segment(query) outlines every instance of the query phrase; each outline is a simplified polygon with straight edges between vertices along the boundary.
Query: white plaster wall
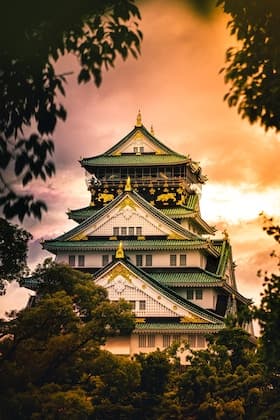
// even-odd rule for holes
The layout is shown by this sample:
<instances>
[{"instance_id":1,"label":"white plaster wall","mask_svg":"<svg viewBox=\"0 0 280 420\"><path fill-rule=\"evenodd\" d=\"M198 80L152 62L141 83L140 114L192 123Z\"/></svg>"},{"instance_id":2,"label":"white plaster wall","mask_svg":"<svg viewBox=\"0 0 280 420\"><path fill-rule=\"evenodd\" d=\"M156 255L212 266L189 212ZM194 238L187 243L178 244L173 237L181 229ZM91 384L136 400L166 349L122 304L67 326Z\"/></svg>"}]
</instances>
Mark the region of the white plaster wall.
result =
<instances>
[{"instance_id":1,"label":"white plaster wall","mask_svg":"<svg viewBox=\"0 0 280 420\"><path fill-rule=\"evenodd\" d=\"M203 308L208 309L212 309L214 310L216 306L217 297L217 293L215 289L213 288L203 288L203 299L195 299L195 293L194 295L194 299L190 301L192 302ZM183 298L187 299L187 288L176 288L176 293L183 297Z\"/></svg>"},{"instance_id":2,"label":"white plaster wall","mask_svg":"<svg viewBox=\"0 0 280 420\"><path fill-rule=\"evenodd\" d=\"M145 255L152 255L152 267L170 267L170 254L177 254L177 263L176 267L196 267L205 268L206 260L199 251L182 251L178 252L174 251L166 252L166 251L154 253L151 251L144 251L140 252L126 252L127 257L129 257L132 263L136 265L136 255L143 255L143 267L145 267L146 261ZM112 261L112 256L116 255L114 251L107 251L95 253L91 252L82 252L72 251L74 252L64 253L58 254L56 258L56 262L61 263L63 262L68 263L69 259L69 255L76 255L76 267L78 263L78 255L85 255L85 267L95 267L102 268L102 255L109 255L109 261ZM180 266L180 254L187 254L187 262L186 266ZM117 240L114 244L116 250L119 244Z\"/></svg>"}]
</instances>

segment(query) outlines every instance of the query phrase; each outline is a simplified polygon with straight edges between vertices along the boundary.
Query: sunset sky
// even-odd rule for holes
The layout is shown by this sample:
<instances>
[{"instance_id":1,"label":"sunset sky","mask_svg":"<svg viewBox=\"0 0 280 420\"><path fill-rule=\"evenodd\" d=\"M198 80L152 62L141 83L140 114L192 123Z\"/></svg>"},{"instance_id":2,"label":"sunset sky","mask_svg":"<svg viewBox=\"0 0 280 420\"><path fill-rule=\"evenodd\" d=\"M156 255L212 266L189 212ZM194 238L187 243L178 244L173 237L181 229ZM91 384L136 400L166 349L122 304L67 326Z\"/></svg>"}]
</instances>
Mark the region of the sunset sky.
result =
<instances>
[{"instance_id":1,"label":"sunset sky","mask_svg":"<svg viewBox=\"0 0 280 420\"><path fill-rule=\"evenodd\" d=\"M68 111L67 122L59 125L55 133L57 175L46 183L36 184L37 197L47 202L49 210L40 221L27 220L24 227L32 233L34 238L30 245L29 265L32 269L49 254L41 250L40 240L56 237L75 225L65 214L68 208L74 209L88 205L90 197L85 184L84 172L77 161L82 157L87 157L102 153L127 134L134 126L138 109L141 110L143 123L148 128L153 125L156 137L168 146L183 154L190 154L194 161L199 161L208 180L202 191L201 210L204 218L219 229L217 237L224 228L228 230L233 248L234 259L237 265L236 276L240 292L258 303L262 280L256 274L258 269L271 270L276 264L269 256L270 252L277 247L276 243L263 232L258 214L262 211L275 218L280 212L280 175L279 166L280 146L279 137L273 131L266 133L261 127L251 125L240 118L235 109L229 109L223 98L227 88L219 71L223 67L226 48L234 44L235 40L228 35L225 15L217 12L210 20L198 17L179 2L149 0L140 5L142 16L141 28L144 34L141 57L137 60L130 58L124 63L119 61L115 69L104 74L102 86L98 89L93 85L77 86L74 75L68 78L67 96L64 102ZM13 289L0 303L3 309L12 308L22 301L23 292ZM75 71L76 64L73 58L65 57L59 64L59 70Z\"/></svg>"}]
</instances>

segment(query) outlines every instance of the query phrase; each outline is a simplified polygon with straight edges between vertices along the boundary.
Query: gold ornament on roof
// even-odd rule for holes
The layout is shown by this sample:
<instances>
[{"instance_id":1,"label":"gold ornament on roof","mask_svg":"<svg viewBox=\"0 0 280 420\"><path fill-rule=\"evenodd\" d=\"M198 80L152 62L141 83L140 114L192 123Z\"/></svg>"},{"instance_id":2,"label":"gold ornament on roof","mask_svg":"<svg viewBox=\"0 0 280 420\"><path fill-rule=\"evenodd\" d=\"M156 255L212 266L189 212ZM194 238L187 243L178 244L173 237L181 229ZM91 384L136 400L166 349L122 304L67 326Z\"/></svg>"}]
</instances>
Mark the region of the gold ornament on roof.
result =
<instances>
[{"instance_id":1,"label":"gold ornament on roof","mask_svg":"<svg viewBox=\"0 0 280 420\"><path fill-rule=\"evenodd\" d=\"M136 123L136 127L141 127L142 125L142 118L140 110L139 109L137 116Z\"/></svg>"},{"instance_id":2,"label":"gold ornament on roof","mask_svg":"<svg viewBox=\"0 0 280 420\"><path fill-rule=\"evenodd\" d=\"M108 282L109 283L113 281L119 276L123 277L126 281L127 280L130 284L131 282L130 274L126 267L124 267L121 263L113 268L109 275Z\"/></svg>"},{"instance_id":3,"label":"gold ornament on roof","mask_svg":"<svg viewBox=\"0 0 280 420\"><path fill-rule=\"evenodd\" d=\"M227 241L229 241L229 235L227 229L223 229L225 230L222 232L224 236L224 239Z\"/></svg>"},{"instance_id":4,"label":"gold ornament on roof","mask_svg":"<svg viewBox=\"0 0 280 420\"><path fill-rule=\"evenodd\" d=\"M126 191L130 191L132 190L131 185L131 181L130 176L128 176L125 187L125 191L128 192Z\"/></svg>"},{"instance_id":5,"label":"gold ornament on roof","mask_svg":"<svg viewBox=\"0 0 280 420\"><path fill-rule=\"evenodd\" d=\"M150 131L153 136L154 136L154 129L152 124L151 127Z\"/></svg>"},{"instance_id":6,"label":"gold ornament on roof","mask_svg":"<svg viewBox=\"0 0 280 420\"><path fill-rule=\"evenodd\" d=\"M118 259L122 259L124 258L124 254L123 245L122 241L120 241L119 245L116 251L115 258Z\"/></svg>"},{"instance_id":7,"label":"gold ornament on roof","mask_svg":"<svg viewBox=\"0 0 280 420\"><path fill-rule=\"evenodd\" d=\"M126 206L133 208L131 209L136 209L137 206L136 205L134 201L132 201L130 197L126 197L125 199L121 201L122 202L118 205L118 209L122 210L123 208L128 207Z\"/></svg>"}]
</instances>

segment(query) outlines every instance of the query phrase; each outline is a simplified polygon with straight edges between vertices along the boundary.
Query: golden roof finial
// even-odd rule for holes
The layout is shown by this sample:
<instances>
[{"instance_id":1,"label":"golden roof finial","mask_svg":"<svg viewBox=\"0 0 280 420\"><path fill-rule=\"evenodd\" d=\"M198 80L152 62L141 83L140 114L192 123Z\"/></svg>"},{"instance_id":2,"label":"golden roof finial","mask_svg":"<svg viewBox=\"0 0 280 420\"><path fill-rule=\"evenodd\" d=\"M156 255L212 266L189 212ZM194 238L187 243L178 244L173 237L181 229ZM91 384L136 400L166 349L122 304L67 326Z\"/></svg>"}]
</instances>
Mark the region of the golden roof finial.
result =
<instances>
[{"instance_id":1,"label":"golden roof finial","mask_svg":"<svg viewBox=\"0 0 280 420\"><path fill-rule=\"evenodd\" d=\"M154 136L154 129L152 124L151 127L150 131L153 136Z\"/></svg>"},{"instance_id":2,"label":"golden roof finial","mask_svg":"<svg viewBox=\"0 0 280 420\"><path fill-rule=\"evenodd\" d=\"M119 245L116 251L115 258L118 259L122 259L124 258L124 254L123 245L122 241L120 241Z\"/></svg>"},{"instance_id":3,"label":"golden roof finial","mask_svg":"<svg viewBox=\"0 0 280 420\"><path fill-rule=\"evenodd\" d=\"M136 127L141 127L142 125L142 118L140 110L139 109L137 116L136 123Z\"/></svg>"},{"instance_id":4,"label":"golden roof finial","mask_svg":"<svg viewBox=\"0 0 280 420\"><path fill-rule=\"evenodd\" d=\"M229 241L229 235L227 229L225 228L223 232L222 232L224 236L224 239L228 241Z\"/></svg>"},{"instance_id":5,"label":"golden roof finial","mask_svg":"<svg viewBox=\"0 0 280 420\"><path fill-rule=\"evenodd\" d=\"M128 191L132 191L131 184L131 180L129 175L126 182L125 189L123 190Z\"/></svg>"}]
</instances>

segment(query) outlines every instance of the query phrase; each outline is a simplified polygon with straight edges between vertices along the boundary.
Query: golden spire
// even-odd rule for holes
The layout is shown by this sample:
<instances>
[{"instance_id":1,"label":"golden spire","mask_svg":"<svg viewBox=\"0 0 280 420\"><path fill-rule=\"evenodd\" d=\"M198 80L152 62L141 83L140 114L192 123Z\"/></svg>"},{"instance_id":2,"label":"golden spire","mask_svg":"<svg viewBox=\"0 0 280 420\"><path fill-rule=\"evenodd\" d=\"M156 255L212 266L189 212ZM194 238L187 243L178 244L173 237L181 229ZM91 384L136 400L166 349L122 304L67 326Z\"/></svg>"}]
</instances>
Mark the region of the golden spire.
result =
<instances>
[{"instance_id":1,"label":"golden spire","mask_svg":"<svg viewBox=\"0 0 280 420\"><path fill-rule=\"evenodd\" d=\"M142 125L142 118L140 110L139 109L137 116L136 123L136 127L141 127Z\"/></svg>"},{"instance_id":2,"label":"golden spire","mask_svg":"<svg viewBox=\"0 0 280 420\"><path fill-rule=\"evenodd\" d=\"M126 182L125 189L123 190L128 191L132 191L131 184L131 180L129 175Z\"/></svg>"},{"instance_id":3,"label":"golden spire","mask_svg":"<svg viewBox=\"0 0 280 420\"><path fill-rule=\"evenodd\" d=\"M224 240L229 241L229 235L227 229L225 228L223 232L222 232L224 236Z\"/></svg>"},{"instance_id":4,"label":"golden spire","mask_svg":"<svg viewBox=\"0 0 280 420\"><path fill-rule=\"evenodd\" d=\"M154 136L154 129L152 124L151 127L150 131L153 136Z\"/></svg>"},{"instance_id":5,"label":"golden spire","mask_svg":"<svg viewBox=\"0 0 280 420\"><path fill-rule=\"evenodd\" d=\"M123 245L122 241L120 241L119 245L116 251L115 258L118 259L122 259L124 258L124 254Z\"/></svg>"}]
</instances>

